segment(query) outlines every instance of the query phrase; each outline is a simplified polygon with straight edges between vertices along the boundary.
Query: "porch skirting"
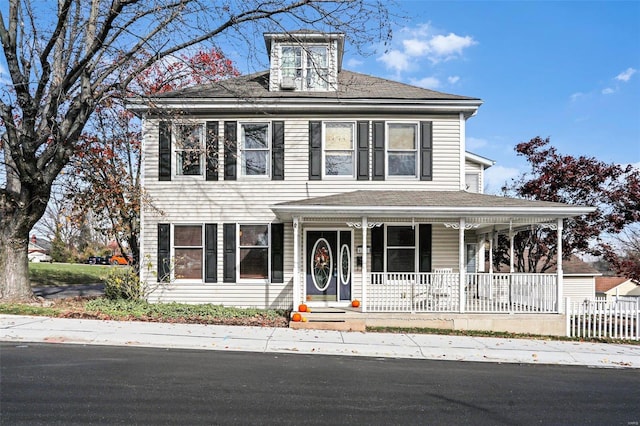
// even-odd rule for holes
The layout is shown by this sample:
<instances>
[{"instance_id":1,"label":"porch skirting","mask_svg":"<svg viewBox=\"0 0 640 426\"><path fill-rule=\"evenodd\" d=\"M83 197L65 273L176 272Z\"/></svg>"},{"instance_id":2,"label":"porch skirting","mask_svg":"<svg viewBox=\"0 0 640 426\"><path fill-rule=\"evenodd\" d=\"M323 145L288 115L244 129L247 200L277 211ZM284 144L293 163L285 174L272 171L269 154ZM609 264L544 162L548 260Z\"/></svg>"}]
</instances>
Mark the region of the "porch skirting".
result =
<instances>
[{"instance_id":1,"label":"porch skirting","mask_svg":"<svg viewBox=\"0 0 640 426\"><path fill-rule=\"evenodd\" d=\"M362 319L367 327L391 327L428 328L454 330L489 330L497 332L504 332L554 336L566 336L566 319L564 314L483 314L431 313L417 313L409 315L402 313L364 313L358 315L358 319Z\"/></svg>"}]
</instances>

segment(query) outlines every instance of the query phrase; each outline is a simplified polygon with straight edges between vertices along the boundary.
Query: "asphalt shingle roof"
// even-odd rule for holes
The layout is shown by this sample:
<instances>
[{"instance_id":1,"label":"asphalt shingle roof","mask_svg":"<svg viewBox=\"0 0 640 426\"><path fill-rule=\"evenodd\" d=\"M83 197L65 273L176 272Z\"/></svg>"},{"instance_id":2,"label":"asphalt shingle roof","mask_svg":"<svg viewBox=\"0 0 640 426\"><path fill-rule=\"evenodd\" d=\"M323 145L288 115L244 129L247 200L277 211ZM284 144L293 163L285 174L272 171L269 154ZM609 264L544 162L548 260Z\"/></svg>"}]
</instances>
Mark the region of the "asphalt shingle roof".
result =
<instances>
[{"instance_id":1,"label":"asphalt shingle roof","mask_svg":"<svg viewBox=\"0 0 640 426\"><path fill-rule=\"evenodd\" d=\"M435 91L364 74L343 70L338 75L338 91L290 91L286 90L274 91L269 91L269 71L264 71L221 81L156 95L156 99L237 98L249 97L253 99L259 98L289 99L293 98L302 99L368 99L411 100L465 100L480 101L480 99Z\"/></svg>"},{"instance_id":2,"label":"asphalt shingle roof","mask_svg":"<svg viewBox=\"0 0 640 426\"><path fill-rule=\"evenodd\" d=\"M566 204L560 203L512 198L461 191L413 191L391 190L360 190L358 191L281 203L277 206L344 206L361 207L373 206L406 207L487 207L508 208L547 207L551 208L558 207L571 207Z\"/></svg>"}]
</instances>

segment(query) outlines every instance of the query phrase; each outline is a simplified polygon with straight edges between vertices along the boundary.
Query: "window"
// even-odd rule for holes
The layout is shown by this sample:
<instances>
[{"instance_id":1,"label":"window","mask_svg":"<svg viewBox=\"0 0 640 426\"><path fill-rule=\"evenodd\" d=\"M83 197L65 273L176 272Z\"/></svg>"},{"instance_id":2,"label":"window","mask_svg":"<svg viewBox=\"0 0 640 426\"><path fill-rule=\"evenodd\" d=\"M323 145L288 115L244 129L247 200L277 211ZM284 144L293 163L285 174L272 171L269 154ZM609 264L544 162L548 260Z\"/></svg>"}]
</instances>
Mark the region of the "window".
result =
<instances>
[{"instance_id":1,"label":"window","mask_svg":"<svg viewBox=\"0 0 640 426\"><path fill-rule=\"evenodd\" d=\"M410 226L389 226L387 229L387 272L415 272L415 230Z\"/></svg>"},{"instance_id":2,"label":"window","mask_svg":"<svg viewBox=\"0 0 640 426\"><path fill-rule=\"evenodd\" d=\"M198 225L176 225L174 228L174 239L175 279L188 279L201 280L203 275L203 247L202 226Z\"/></svg>"},{"instance_id":3,"label":"window","mask_svg":"<svg viewBox=\"0 0 640 426\"><path fill-rule=\"evenodd\" d=\"M175 129L176 163L177 175L202 175L202 154L203 126L199 124L176 124Z\"/></svg>"},{"instance_id":4,"label":"window","mask_svg":"<svg viewBox=\"0 0 640 426\"><path fill-rule=\"evenodd\" d=\"M348 122L327 122L324 126L324 172L325 176L354 177L354 158L355 124Z\"/></svg>"},{"instance_id":5,"label":"window","mask_svg":"<svg viewBox=\"0 0 640 426\"><path fill-rule=\"evenodd\" d=\"M387 164L388 176L417 177L417 145L418 131L417 124L413 123L388 123L387 142Z\"/></svg>"},{"instance_id":6,"label":"window","mask_svg":"<svg viewBox=\"0 0 640 426\"><path fill-rule=\"evenodd\" d=\"M239 230L238 234L239 274L240 279L269 279L269 225L247 225L241 224L237 226Z\"/></svg>"},{"instance_id":7,"label":"window","mask_svg":"<svg viewBox=\"0 0 640 426\"><path fill-rule=\"evenodd\" d=\"M328 72L327 47L323 46L309 46L305 47L297 46L282 46L281 65L281 87L284 89L307 90L326 90L328 87Z\"/></svg>"},{"instance_id":8,"label":"window","mask_svg":"<svg viewBox=\"0 0 640 426\"><path fill-rule=\"evenodd\" d=\"M242 176L270 176L270 152L269 123L242 123L240 126Z\"/></svg>"}]
</instances>

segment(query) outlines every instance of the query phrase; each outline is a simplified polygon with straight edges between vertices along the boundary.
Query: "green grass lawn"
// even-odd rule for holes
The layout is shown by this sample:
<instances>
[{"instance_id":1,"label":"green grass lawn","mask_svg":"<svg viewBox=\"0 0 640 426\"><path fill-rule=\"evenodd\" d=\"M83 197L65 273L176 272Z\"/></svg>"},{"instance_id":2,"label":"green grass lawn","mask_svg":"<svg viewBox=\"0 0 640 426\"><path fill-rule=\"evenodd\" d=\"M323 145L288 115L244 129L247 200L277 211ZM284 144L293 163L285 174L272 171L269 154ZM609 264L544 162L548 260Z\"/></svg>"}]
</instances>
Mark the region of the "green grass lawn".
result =
<instances>
[{"instance_id":1,"label":"green grass lawn","mask_svg":"<svg viewBox=\"0 0 640 426\"><path fill-rule=\"evenodd\" d=\"M103 283L106 276L111 266L101 265L77 264L55 263L29 263L29 270L31 286L54 286L84 284L90 284Z\"/></svg>"}]
</instances>

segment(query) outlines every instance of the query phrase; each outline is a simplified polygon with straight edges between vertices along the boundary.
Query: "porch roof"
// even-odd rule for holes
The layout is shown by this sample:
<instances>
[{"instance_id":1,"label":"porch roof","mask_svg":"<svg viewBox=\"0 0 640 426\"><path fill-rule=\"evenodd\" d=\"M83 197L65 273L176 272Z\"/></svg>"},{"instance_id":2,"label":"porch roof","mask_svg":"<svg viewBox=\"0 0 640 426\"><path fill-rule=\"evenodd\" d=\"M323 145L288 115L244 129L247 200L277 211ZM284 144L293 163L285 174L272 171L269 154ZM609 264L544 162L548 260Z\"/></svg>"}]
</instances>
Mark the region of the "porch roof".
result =
<instances>
[{"instance_id":1,"label":"porch roof","mask_svg":"<svg viewBox=\"0 0 640 426\"><path fill-rule=\"evenodd\" d=\"M278 217L284 220L289 220L295 216L310 218L376 217L381 218L430 218L449 219L466 218L471 223L503 223L511 221L515 223L541 223L560 218L565 218L587 214L595 210L594 207L569 205L562 203L528 200L459 191L358 190L356 191L292 201L275 204L270 207Z\"/></svg>"}]
</instances>

